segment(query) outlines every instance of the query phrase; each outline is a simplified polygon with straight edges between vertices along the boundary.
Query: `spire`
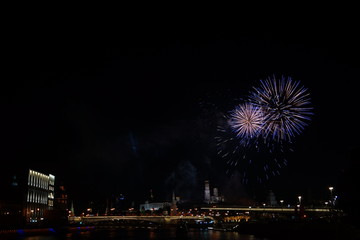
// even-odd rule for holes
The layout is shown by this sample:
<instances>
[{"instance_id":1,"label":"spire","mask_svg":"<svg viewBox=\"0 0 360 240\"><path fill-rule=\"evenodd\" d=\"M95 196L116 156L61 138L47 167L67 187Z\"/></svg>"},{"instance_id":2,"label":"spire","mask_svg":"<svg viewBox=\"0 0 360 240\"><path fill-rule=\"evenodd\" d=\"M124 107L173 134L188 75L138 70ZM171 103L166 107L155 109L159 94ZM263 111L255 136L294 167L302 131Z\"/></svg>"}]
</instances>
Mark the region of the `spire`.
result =
<instances>
[{"instance_id":1,"label":"spire","mask_svg":"<svg viewBox=\"0 0 360 240\"><path fill-rule=\"evenodd\" d=\"M106 215L108 215L109 209L109 200L107 197L106 202L105 216Z\"/></svg>"},{"instance_id":2,"label":"spire","mask_svg":"<svg viewBox=\"0 0 360 240\"><path fill-rule=\"evenodd\" d=\"M172 201L173 203L176 202L176 199L174 191L173 192L172 197Z\"/></svg>"},{"instance_id":3,"label":"spire","mask_svg":"<svg viewBox=\"0 0 360 240\"><path fill-rule=\"evenodd\" d=\"M173 216L177 214L177 203L174 191L173 190L172 199L172 203L170 209L170 215Z\"/></svg>"},{"instance_id":4,"label":"spire","mask_svg":"<svg viewBox=\"0 0 360 240\"><path fill-rule=\"evenodd\" d=\"M153 193L151 188L150 190L150 201L151 203L154 199Z\"/></svg>"},{"instance_id":5,"label":"spire","mask_svg":"<svg viewBox=\"0 0 360 240\"><path fill-rule=\"evenodd\" d=\"M74 207L73 201L71 201L71 206L70 210L71 212L71 216L75 216Z\"/></svg>"}]
</instances>

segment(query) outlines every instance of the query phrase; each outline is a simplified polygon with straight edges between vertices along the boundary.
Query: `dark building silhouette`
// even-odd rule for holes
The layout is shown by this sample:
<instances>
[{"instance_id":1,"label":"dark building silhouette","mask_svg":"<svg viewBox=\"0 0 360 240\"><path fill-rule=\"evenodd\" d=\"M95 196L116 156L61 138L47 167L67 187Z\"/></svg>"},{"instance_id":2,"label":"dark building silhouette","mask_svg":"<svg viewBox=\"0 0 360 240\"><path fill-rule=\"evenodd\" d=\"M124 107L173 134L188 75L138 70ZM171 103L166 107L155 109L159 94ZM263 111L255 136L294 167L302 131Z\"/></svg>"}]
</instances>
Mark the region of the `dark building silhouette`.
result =
<instances>
[{"instance_id":1,"label":"dark building silhouette","mask_svg":"<svg viewBox=\"0 0 360 240\"><path fill-rule=\"evenodd\" d=\"M60 185L60 186L56 188L55 194L57 197L55 199L55 209L64 210L64 211L68 211L68 195L64 185Z\"/></svg>"},{"instance_id":2,"label":"dark building silhouette","mask_svg":"<svg viewBox=\"0 0 360 240\"><path fill-rule=\"evenodd\" d=\"M360 210L358 198L356 197L360 191L360 180L359 176L360 168L360 147L358 147L350 150L347 155L347 162L348 162L339 178L337 186L335 186L335 190L334 195L339 195L339 200L335 202L335 207L338 208L343 209L346 214L346 217L349 222L354 223L358 226L360 226L360 220L359 218L360 214Z\"/></svg>"},{"instance_id":3,"label":"dark building silhouette","mask_svg":"<svg viewBox=\"0 0 360 240\"><path fill-rule=\"evenodd\" d=\"M68 200L68 195L64 185L62 183L61 185L56 187L55 189L55 193L56 199L55 197L54 207L51 211L47 211L45 215L47 225L55 225L57 226L62 225L66 225L68 222L69 211Z\"/></svg>"}]
</instances>

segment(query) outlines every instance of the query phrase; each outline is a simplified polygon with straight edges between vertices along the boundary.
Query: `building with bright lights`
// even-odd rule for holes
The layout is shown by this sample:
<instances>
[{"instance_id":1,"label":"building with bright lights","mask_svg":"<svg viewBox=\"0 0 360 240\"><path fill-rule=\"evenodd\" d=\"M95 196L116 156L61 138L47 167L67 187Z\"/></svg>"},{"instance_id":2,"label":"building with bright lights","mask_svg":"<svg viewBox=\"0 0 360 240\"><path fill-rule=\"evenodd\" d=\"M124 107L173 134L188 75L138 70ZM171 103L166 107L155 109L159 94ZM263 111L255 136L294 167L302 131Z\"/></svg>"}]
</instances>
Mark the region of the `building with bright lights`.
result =
<instances>
[{"instance_id":1,"label":"building with bright lights","mask_svg":"<svg viewBox=\"0 0 360 240\"><path fill-rule=\"evenodd\" d=\"M156 211L160 209L164 209L165 207L169 206L169 203L163 202L150 202L146 201L144 204L140 204L139 209L140 207L140 211Z\"/></svg>"},{"instance_id":2,"label":"building with bright lights","mask_svg":"<svg viewBox=\"0 0 360 240\"><path fill-rule=\"evenodd\" d=\"M25 213L27 222L34 223L44 220L45 212L49 210L53 210L54 205L55 185L55 176L51 174L47 175L33 170L29 169L28 178L28 186L26 200L26 208Z\"/></svg>"},{"instance_id":3,"label":"building with bright lights","mask_svg":"<svg viewBox=\"0 0 360 240\"><path fill-rule=\"evenodd\" d=\"M36 225L40 225L46 221L47 216L51 216L51 212L54 208L55 190L55 176L51 174L46 174L30 169L26 170L20 170L11 173L7 172L2 175L0 181L0 187L1 191L0 198L0 226L4 228L7 226L18 226L20 227L26 224Z\"/></svg>"}]
</instances>

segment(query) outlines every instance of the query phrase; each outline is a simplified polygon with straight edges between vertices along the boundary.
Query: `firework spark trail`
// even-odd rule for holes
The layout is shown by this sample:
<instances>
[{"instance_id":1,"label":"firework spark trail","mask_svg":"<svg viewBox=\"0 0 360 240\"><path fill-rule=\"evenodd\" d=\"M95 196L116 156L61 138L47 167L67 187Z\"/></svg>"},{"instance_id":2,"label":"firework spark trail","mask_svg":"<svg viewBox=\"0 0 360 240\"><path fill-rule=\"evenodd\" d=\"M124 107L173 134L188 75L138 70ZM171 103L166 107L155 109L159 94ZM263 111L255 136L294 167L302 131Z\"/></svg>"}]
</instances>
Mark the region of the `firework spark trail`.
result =
<instances>
[{"instance_id":1,"label":"firework spark trail","mask_svg":"<svg viewBox=\"0 0 360 240\"><path fill-rule=\"evenodd\" d=\"M247 144L244 144L244 139L237 138L235 130L234 132L228 122L224 120L218 127L218 135L216 138L218 151L218 155L225 160L228 167L226 173L228 174L235 170L241 170L242 182L245 184L256 182L264 182L272 176L279 175L279 171L287 165L283 161L284 157L283 156L286 151L283 146L278 143L270 145L269 143L267 146L260 135L255 138L249 138L245 137Z\"/></svg>"}]
</instances>

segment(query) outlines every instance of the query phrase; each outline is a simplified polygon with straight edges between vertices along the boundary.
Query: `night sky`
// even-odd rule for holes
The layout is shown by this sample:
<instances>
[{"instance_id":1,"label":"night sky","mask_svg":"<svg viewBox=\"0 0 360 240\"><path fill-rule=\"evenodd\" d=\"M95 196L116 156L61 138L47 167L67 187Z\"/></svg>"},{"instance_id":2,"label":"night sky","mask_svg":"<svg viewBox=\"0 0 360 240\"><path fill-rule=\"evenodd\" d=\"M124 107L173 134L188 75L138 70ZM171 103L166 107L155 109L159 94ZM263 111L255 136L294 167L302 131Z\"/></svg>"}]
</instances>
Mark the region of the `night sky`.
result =
<instances>
[{"instance_id":1,"label":"night sky","mask_svg":"<svg viewBox=\"0 0 360 240\"><path fill-rule=\"evenodd\" d=\"M330 185L336 185L343 170L349 166L348 152L359 147L358 107L359 53L359 38L354 31L338 26L307 26L288 29L268 29L256 31L243 31L218 25L210 26L194 25L190 28L181 26L132 28L120 26L112 31L97 30L76 25L71 27L44 23L39 25L24 24L21 28L10 31L5 49L5 62L1 86L1 126L0 130L2 169L9 171L31 168L40 172L55 174L57 183L64 183L70 198L80 201L103 199L110 195L123 193L127 198L140 202L145 201L151 188L159 201L169 200L173 190L184 199L202 199L203 180L210 179L211 185L219 187L220 193L233 192L240 196L253 196L256 187L260 193L272 188L278 198L295 199L297 195L311 192L316 197L325 198ZM294 151L288 158L289 165L276 177L251 189L241 185L235 176L225 175L225 163L217 156L215 146L216 124L222 114L234 107L237 99L243 96L260 80L272 75L287 76L300 81L310 92L314 114L313 118L302 134L295 138Z\"/></svg>"}]
</instances>

